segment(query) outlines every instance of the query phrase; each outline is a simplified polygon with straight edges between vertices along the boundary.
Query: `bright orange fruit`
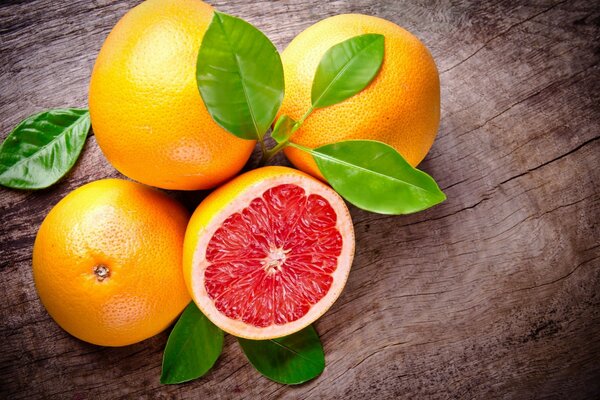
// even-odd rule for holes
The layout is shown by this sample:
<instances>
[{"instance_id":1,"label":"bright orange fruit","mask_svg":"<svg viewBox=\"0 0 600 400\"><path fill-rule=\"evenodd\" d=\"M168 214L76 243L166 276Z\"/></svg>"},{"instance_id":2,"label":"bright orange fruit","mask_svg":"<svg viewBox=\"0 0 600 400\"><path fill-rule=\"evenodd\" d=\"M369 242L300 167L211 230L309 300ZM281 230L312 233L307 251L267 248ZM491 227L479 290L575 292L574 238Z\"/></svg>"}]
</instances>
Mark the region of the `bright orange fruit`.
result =
<instances>
[{"instance_id":1,"label":"bright orange fruit","mask_svg":"<svg viewBox=\"0 0 600 400\"><path fill-rule=\"evenodd\" d=\"M391 22L377 17L355 14L346 14L327 18L313 25L298 35L288 46L282 54L285 76L285 95L280 114L285 114L297 120L308 110L311 104L311 89L314 76L321 58L330 47L352 37L368 33L384 34L385 40L385 52L383 64L377 77L360 93L338 104L314 111L292 137L292 141L312 148L339 141L354 139L368 139L381 141L395 147L411 165L416 166L427 154L436 136L440 115L440 86L438 72L433 59L426 47L412 34ZM305 152L289 147L284 150L288 158L299 168L317 177L322 177L312 157Z\"/></svg>"},{"instance_id":2,"label":"bright orange fruit","mask_svg":"<svg viewBox=\"0 0 600 400\"><path fill-rule=\"evenodd\" d=\"M215 123L204 106L197 87L195 73L198 52L205 32L213 15L213 8L198 0L148 0L129 11L117 24L107 38L96 60L90 83L89 106L93 129L98 143L109 162L124 175L148 185L169 189L190 190L211 188L234 176L246 163L256 142L240 139L227 132Z\"/></svg>"},{"instance_id":3,"label":"bright orange fruit","mask_svg":"<svg viewBox=\"0 0 600 400\"><path fill-rule=\"evenodd\" d=\"M41 300L51 316L63 329L80 339L94 344L108 346L123 346L144 340L164 330L177 316L190 301L182 273L182 249L188 214L182 206L163 193L134 182L115 179L107 179L86 184L67 195L50 211L38 231L33 250L33 277Z\"/></svg>"}]
</instances>

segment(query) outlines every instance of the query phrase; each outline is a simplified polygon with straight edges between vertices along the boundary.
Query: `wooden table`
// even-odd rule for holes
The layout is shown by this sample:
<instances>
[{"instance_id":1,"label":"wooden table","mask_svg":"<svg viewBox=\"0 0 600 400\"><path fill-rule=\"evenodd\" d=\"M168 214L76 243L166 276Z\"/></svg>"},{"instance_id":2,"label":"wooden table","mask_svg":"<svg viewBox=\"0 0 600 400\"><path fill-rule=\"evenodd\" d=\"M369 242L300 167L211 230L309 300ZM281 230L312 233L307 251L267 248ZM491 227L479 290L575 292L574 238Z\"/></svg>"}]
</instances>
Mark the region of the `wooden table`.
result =
<instances>
[{"instance_id":1,"label":"wooden table","mask_svg":"<svg viewBox=\"0 0 600 400\"><path fill-rule=\"evenodd\" d=\"M515 5L514 1L399 2L391 1L218 1L213 4L223 11L243 17L263 29L281 50L302 29L331 14L358 12L385 17L413 31L430 49L440 70L442 90L442 120L438 138L421 168L434 176L449 199L438 207L410 216L382 216L351 208L357 239L357 254L347 287L335 306L316 324L325 346L327 366L320 378L299 387L286 387L263 378L248 364L233 337L227 337L224 352L214 369L201 380L178 386L159 385L162 352L168 332L126 348L104 348L86 344L66 334L52 321L38 300L31 276L31 249L38 226L51 207L68 192L94 179L120 176L104 159L93 136L89 138L80 161L66 179L52 188L36 192L0 190L1 333L0 356L0 397L5 398L208 398L562 398L597 398L600 394L600 36L600 7L592 1L564 2L541 0L534 5ZM0 134L3 139L22 118L43 109L67 106L86 107L88 83L94 60L107 33L122 15L139 1L35 1L3 1L0 7ZM179 196L192 209L202 196L194 193Z\"/></svg>"}]
</instances>

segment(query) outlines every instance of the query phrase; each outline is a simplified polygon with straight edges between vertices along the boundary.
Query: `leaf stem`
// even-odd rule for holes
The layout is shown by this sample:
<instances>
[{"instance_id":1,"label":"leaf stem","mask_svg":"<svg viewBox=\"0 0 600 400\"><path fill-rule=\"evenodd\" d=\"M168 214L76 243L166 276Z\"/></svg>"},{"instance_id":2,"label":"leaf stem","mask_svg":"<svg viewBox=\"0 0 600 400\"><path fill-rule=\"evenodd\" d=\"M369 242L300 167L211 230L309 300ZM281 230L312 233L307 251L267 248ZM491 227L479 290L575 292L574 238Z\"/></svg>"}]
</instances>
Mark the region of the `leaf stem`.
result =
<instances>
[{"instance_id":1,"label":"leaf stem","mask_svg":"<svg viewBox=\"0 0 600 400\"><path fill-rule=\"evenodd\" d=\"M263 155L260 164L263 165L270 161L273 157L289 144L291 143L287 141L284 142L278 143L277 145L272 148L267 150L263 150Z\"/></svg>"},{"instance_id":2,"label":"leaf stem","mask_svg":"<svg viewBox=\"0 0 600 400\"><path fill-rule=\"evenodd\" d=\"M299 148L310 153L311 149L292 143L287 140L283 142L279 143L271 149L267 149L264 142L264 137L260 137L259 140L261 144L262 156L258 166L264 166L268 162L278 153L283 149L289 145L295 147ZM311 114L314 109L312 105L303 116L295 123L290 132L290 136L296 131L297 131L306 119Z\"/></svg>"},{"instance_id":3,"label":"leaf stem","mask_svg":"<svg viewBox=\"0 0 600 400\"><path fill-rule=\"evenodd\" d=\"M314 108L314 107L312 104L309 109L307 111L296 123L292 129L292 133L296 131L304 122L309 115L313 112Z\"/></svg>"},{"instance_id":4,"label":"leaf stem","mask_svg":"<svg viewBox=\"0 0 600 400\"><path fill-rule=\"evenodd\" d=\"M290 145L288 146L293 147L306 152L310 154L313 154L313 149L292 142L288 142L287 145Z\"/></svg>"},{"instance_id":5,"label":"leaf stem","mask_svg":"<svg viewBox=\"0 0 600 400\"><path fill-rule=\"evenodd\" d=\"M267 150L264 139L264 134L263 136L259 136L259 138L258 140L260 144L261 150L261 152L263 156L262 158L264 159L265 153L266 155ZM262 160L261 163L262 165Z\"/></svg>"}]
</instances>

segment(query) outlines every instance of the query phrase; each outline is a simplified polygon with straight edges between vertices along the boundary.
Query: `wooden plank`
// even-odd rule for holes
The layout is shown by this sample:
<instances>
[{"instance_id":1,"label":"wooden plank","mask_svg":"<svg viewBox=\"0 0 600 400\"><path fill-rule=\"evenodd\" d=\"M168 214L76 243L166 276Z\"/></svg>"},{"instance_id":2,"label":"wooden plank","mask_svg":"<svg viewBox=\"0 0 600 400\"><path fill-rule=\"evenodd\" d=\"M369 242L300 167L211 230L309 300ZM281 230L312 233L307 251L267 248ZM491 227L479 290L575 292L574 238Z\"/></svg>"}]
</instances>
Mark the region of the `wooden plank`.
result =
<instances>
[{"instance_id":1,"label":"wooden plank","mask_svg":"<svg viewBox=\"0 0 600 400\"><path fill-rule=\"evenodd\" d=\"M532 4L499 1L437 3L374 1L319 2L314 0L277 2L213 1L221 10L247 19L266 32L281 50L302 29L331 14L358 12L381 16L402 25L420 37L431 50L442 76L442 123L437 141L421 167L433 175L449 197L447 202L426 212L404 217L379 216L351 208L356 227L357 254L347 288L333 308L317 324L327 354L327 368L320 378L299 387L285 387L262 378L246 361L232 337L227 337L223 356L205 378L179 387L159 385L161 357L167 333L126 348L101 348L78 341L59 329L39 303L31 277L31 248L38 226L51 207L70 190L95 179L119 176L104 159L93 137L88 140L83 156L67 179L50 189L32 193L0 189L0 266L3 276L0 294L0 398L110 398L125 397L228 398L344 398L446 397L593 398L600 394L600 258L600 51L600 9L592 2L537 1ZM4 138L19 120L42 109L64 106L86 106L88 78L96 55L108 31L136 1L57 2L38 0L27 2L12 1L0 3L0 137ZM201 197L196 194L176 194L192 209Z\"/></svg>"}]
</instances>

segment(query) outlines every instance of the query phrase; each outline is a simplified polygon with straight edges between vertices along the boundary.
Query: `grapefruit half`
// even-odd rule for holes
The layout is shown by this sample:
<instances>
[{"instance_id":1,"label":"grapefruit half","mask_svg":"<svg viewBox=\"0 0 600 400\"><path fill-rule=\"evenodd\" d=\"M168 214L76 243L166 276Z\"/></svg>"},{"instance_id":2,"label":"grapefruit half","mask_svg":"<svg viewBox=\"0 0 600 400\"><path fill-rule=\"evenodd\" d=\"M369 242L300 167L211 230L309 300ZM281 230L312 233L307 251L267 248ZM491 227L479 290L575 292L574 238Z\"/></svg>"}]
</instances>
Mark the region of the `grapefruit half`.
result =
<instances>
[{"instance_id":1,"label":"grapefruit half","mask_svg":"<svg viewBox=\"0 0 600 400\"><path fill-rule=\"evenodd\" d=\"M272 166L256 169L239 176L210 194L194 212L187 229L184 244L184 275L191 295L202 312L217 326L234 336L258 340L272 339L292 334L311 324L330 308L343 289L352 263L355 247L353 226L349 212L342 198L328 186L306 174L290 168Z\"/></svg>"}]
</instances>

